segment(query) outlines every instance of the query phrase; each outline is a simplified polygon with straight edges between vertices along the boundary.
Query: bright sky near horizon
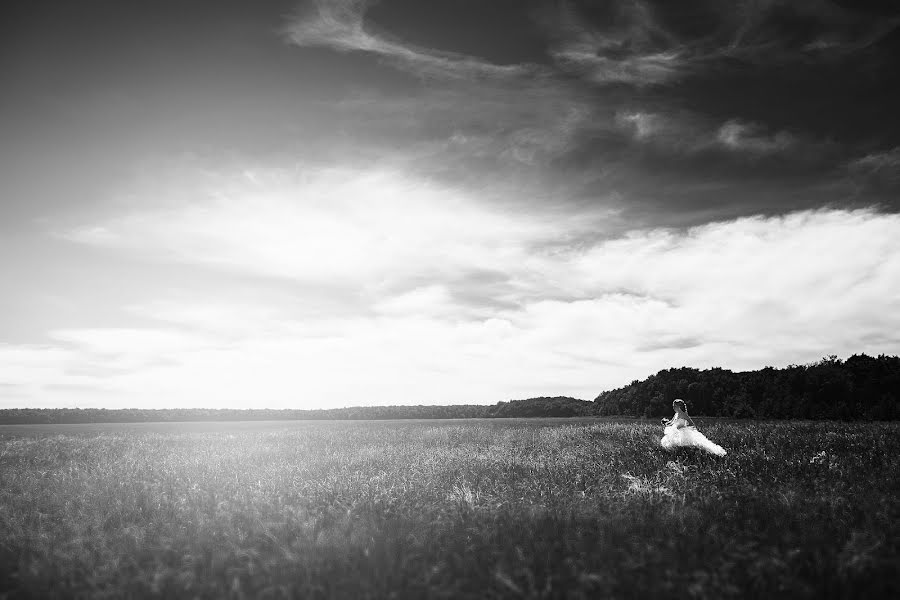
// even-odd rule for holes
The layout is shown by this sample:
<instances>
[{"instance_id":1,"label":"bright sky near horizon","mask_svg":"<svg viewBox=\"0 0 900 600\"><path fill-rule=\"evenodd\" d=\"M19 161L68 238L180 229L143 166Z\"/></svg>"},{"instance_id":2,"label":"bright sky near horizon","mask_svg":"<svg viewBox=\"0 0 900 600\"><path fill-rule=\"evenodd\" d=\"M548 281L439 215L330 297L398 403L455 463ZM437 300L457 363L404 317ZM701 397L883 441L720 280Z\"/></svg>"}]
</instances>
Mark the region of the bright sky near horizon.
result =
<instances>
[{"instance_id":1,"label":"bright sky near horizon","mask_svg":"<svg viewBox=\"0 0 900 600\"><path fill-rule=\"evenodd\" d=\"M805 0L545 2L452 0L236 1L27 0L5 7L0 25L0 237L0 407L232 407L313 408L379 404L462 404L551 395L587 398L668 367L752 369L810 362L827 355L900 353L900 10L894 2Z\"/></svg>"}]
</instances>

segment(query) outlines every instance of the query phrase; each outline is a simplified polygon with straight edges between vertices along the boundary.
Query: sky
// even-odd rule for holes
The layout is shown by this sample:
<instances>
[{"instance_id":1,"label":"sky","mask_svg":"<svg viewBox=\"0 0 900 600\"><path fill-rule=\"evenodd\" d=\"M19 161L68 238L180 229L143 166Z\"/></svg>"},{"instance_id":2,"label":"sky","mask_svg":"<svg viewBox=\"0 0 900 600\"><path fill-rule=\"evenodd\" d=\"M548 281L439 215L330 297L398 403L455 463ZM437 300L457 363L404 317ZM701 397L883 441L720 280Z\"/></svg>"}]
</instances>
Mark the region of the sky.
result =
<instances>
[{"instance_id":1,"label":"sky","mask_svg":"<svg viewBox=\"0 0 900 600\"><path fill-rule=\"evenodd\" d=\"M829 355L900 353L900 11L895 2L804 0L424 1L29 0L4 3L0 35L0 407L99 407L324 408L367 405L487 403L546 395L585 398L672 367L747 369L805 364Z\"/></svg>"}]
</instances>

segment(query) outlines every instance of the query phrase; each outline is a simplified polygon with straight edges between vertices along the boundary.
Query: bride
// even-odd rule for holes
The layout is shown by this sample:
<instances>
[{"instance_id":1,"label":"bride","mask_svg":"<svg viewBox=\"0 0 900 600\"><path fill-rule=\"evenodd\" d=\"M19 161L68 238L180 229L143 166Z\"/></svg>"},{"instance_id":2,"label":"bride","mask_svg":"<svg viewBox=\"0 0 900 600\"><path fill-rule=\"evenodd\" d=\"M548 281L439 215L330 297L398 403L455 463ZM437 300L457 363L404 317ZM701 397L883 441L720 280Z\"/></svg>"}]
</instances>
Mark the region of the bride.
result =
<instances>
[{"instance_id":1,"label":"bride","mask_svg":"<svg viewBox=\"0 0 900 600\"><path fill-rule=\"evenodd\" d=\"M685 401L677 399L672 403L676 414L670 419L661 419L665 426L664 436L661 440L662 447L667 450L672 450L678 447L697 447L719 456L723 456L727 453L722 447L706 438L704 434L698 431L687 413Z\"/></svg>"}]
</instances>

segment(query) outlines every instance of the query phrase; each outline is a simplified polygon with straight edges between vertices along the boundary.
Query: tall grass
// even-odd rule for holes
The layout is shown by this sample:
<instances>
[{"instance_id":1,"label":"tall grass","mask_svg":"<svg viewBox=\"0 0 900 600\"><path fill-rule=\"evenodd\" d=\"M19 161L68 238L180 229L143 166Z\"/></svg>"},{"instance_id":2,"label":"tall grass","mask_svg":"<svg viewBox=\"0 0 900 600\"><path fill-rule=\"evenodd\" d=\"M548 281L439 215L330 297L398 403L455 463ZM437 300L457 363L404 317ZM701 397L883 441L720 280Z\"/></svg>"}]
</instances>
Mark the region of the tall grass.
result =
<instances>
[{"instance_id":1,"label":"tall grass","mask_svg":"<svg viewBox=\"0 0 900 600\"><path fill-rule=\"evenodd\" d=\"M686 451L670 456L659 447L660 427L642 422L512 421L330 422L270 424L258 427L193 430L189 425L139 428L0 429L0 593L12 597L92 596L433 598L672 597L875 597L900 592L900 438L897 424L781 423L715 423L704 432L730 451L725 459Z\"/></svg>"}]
</instances>

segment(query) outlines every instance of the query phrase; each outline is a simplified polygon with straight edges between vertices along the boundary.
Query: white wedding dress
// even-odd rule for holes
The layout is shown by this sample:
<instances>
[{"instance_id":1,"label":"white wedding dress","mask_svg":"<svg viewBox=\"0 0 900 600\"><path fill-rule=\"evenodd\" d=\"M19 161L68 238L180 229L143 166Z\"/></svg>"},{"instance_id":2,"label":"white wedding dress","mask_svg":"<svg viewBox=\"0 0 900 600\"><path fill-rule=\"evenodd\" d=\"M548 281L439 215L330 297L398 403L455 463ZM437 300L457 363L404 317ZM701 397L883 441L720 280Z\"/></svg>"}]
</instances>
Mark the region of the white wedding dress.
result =
<instances>
[{"instance_id":1,"label":"white wedding dress","mask_svg":"<svg viewBox=\"0 0 900 600\"><path fill-rule=\"evenodd\" d=\"M670 451L678 447L695 447L700 448L718 456L722 456L726 455L726 451L719 445L709 440L704 434L697 430L695 426L688 424L687 420L682 418L675 418L664 428L664 436L661 440L661 445L665 450Z\"/></svg>"}]
</instances>

